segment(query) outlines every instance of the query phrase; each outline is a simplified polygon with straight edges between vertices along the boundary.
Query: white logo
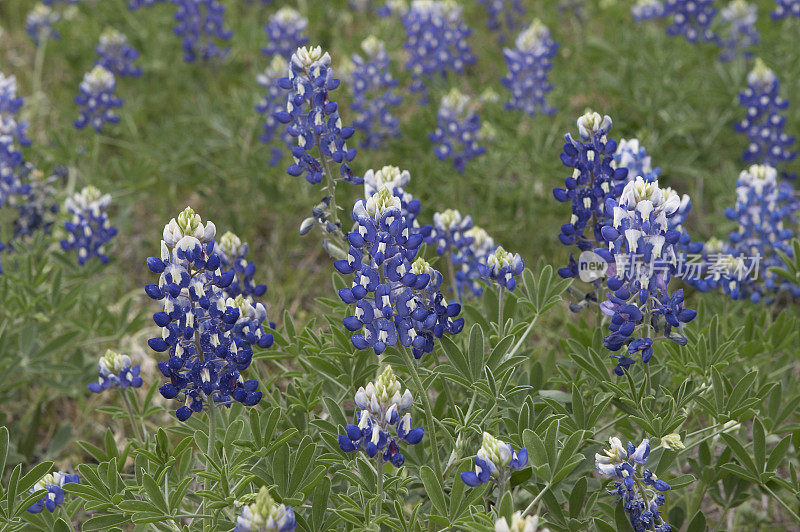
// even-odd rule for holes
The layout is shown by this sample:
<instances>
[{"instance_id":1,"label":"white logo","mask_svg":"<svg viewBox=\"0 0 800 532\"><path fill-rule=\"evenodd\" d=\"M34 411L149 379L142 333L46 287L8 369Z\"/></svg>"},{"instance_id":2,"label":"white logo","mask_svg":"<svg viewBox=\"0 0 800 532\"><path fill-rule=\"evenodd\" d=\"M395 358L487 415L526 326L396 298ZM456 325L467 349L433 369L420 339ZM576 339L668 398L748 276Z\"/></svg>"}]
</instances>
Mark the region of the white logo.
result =
<instances>
[{"instance_id":1,"label":"white logo","mask_svg":"<svg viewBox=\"0 0 800 532\"><path fill-rule=\"evenodd\" d=\"M609 265L602 257L592 251L587 250L581 253L578 260L578 274L580 279L585 282L593 282L604 277Z\"/></svg>"}]
</instances>

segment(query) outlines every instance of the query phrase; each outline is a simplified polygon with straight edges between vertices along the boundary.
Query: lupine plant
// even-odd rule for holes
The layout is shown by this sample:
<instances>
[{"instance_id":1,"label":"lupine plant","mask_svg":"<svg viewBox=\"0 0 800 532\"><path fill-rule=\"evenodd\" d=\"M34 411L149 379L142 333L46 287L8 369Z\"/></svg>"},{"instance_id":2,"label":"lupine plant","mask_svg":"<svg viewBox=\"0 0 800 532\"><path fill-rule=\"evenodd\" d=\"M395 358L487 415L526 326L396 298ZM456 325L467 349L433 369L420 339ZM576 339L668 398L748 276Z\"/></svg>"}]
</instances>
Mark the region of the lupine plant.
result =
<instances>
[{"instance_id":1,"label":"lupine plant","mask_svg":"<svg viewBox=\"0 0 800 532\"><path fill-rule=\"evenodd\" d=\"M689 43L704 42L718 42L719 37L711 28L718 11L714 6L713 0L664 0L665 12L671 19L671 23L667 28L667 33L672 36L683 36Z\"/></svg>"},{"instance_id":2,"label":"lupine plant","mask_svg":"<svg viewBox=\"0 0 800 532\"><path fill-rule=\"evenodd\" d=\"M40 3L36 5L26 18L26 31L36 45L40 46L49 39L59 39L60 35L54 27L54 24L60 19L60 15L49 6Z\"/></svg>"},{"instance_id":3,"label":"lupine plant","mask_svg":"<svg viewBox=\"0 0 800 532\"><path fill-rule=\"evenodd\" d=\"M779 168L785 163L793 160L798 152L792 150L795 138L784 131L786 117L781 114L789 106L789 101L780 96L780 82L774 71L768 68L762 60L757 59L754 67L747 76L748 86L739 96L739 102L746 112L745 118L735 124L736 131L747 136L749 144L743 155L745 163L760 163Z\"/></svg>"},{"instance_id":4,"label":"lupine plant","mask_svg":"<svg viewBox=\"0 0 800 532\"><path fill-rule=\"evenodd\" d=\"M790 16L800 18L800 1L796 0L776 0L776 8L770 13L774 20L778 20Z\"/></svg>"},{"instance_id":5,"label":"lupine plant","mask_svg":"<svg viewBox=\"0 0 800 532\"><path fill-rule=\"evenodd\" d=\"M406 33L405 49L408 53L406 68L412 73L413 82L409 88L413 92L420 93L422 102L427 102L428 84L438 77L446 77L449 72L461 74L467 66L476 61L466 38L472 33L463 20L463 7L455 0L413 0L409 9L403 13L402 20Z\"/></svg>"},{"instance_id":6,"label":"lupine plant","mask_svg":"<svg viewBox=\"0 0 800 532\"><path fill-rule=\"evenodd\" d=\"M628 171L627 177L628 181L632 180L640 176L649 182L657 180L660 173L660 167L653 168L651 158L648 154L644 146L641 146L639 140L635 138L625 140L623 137L618 143L616 152L613 157L612 167L617 168L626 168Z\"/></svg>"},{"instance_id":7,"label":"lupine plant","mask_svg":"<svg viewBox=\"0 0 800 532\"><path fill-rule=\"evenodd\" d=\"M633 17L636 22L642 22L647 20L663 18L666 14L666 11L663 0L638 0L631 8L631 12Z\"/></svg>"},{"instance_id":8,"label":"lupine plant","mask_svg":"<svg viewBox=\"0 0 800 532\"><path fill-rule=\"evenodd\" d=\"M511 93L511 100L505 104L507 108L522 111L530 115L540 113L549 115L555 113L555 108L546 103L546 96L553 88L548 79L549 71L552 67L552 58L556 53L558 45L551 37L549 29L537 19L517 36L514 49L507 48L502 51L508 70L508 75L501 80Z\"/></svg>"},{"instance_id":9,"label":"lupine plant","mask_svg":"<svg viewBox=\"0 0 800 532\"><path fill-rule=\"evenodd\" d=\"M760 37L755 25L757 20L757 6L748 3L744 0L733 0L720 11L720 19L727 25L726 32L720 39L723 50L720 56L720 61L729 61L741 54L746 58L752 57L752 48L758 44Z\"/></svg>"},{"instance_id":10,"label":"lupine plant","mask_svg":"<svg viewBox=\"0 0 800 532\"><path fill-rule=\"evenodd\" d=\"M503 40L511 35L519 29L520 21L523 20L525 13L525 8L521 0L478 0L484 7L488 16L486 24L489 29L497 33L499 40Z\"/></svg>"},{"instance_id":11,"label":"lupine plant","mask_svg":"<svg viewBox=\"0 0 800 532\"><path fill-rule=\"evenodd\" d=\"M127 37L116 29L111 28L105 31L100 37L96 51L99 57L95 64L102 66L116 76L127 76L136 77L141 75L141 68L133 64L139 56L139 52L128 44Z\"/></svg>"},{"instance_id":12,"label":"lupine plant","mask_svg":"<svg viewBox=\"0 0 800 532\"><path fill-rule=\"evenodd\" d=\"M224 19L225 9L224 5L217 0L173 0L177 7L175 18L176 24L173 29L174 33L182 39L182 47L185 62L192 62L198 59L209 61L226 58L228 51L220 42L231 40L232 32L226 28Z\"/></svg>"},{"instance_id":13,"label":"lupine plant","mask_svg":"<svg viewBox=\"0 0 800 532\"><path fill-rule=\"evenodd\" d=\"M356 54L352 56L353 67L351 72L352 84L353 110L356 114L353 126L363 136L360 146L366 149L375 149L380 147L386 139L400 136L399 120L393 113L393 108L401 105L402 97L394 91L398 83L392 76L389 59L384 43L372 35L360 43L365 57Z\"/></svg>"},{"instance_id":14,"label":"lupine plant","mask_svg":"<svg viewBox=\"0 0 800 532\"><path fill-rule=\"evenodd\" d=\"M264 116L264 123L262 132L259 136L259 140L267 144L271 143L278 133L285 145L291 148L292 137L275 115L284 111L286 106L286 94L278 84L278 80L286 75L288 68L288 62L280 56L275 55L264 72L258 75L257 82L260 87L264 88L266 93L256 106L255 110ZM274 145L270 147L270 166L274 166L279 163L283 155L284 150Z\"/></svg>"},{"instance_id":15,"label":"lupine plant","mask_svg":"<svg viewBox=\"0 0 800 532\"><path fill-rule=\"evenodd\" d=\"M117 234L117 228L111 226L107 211L111 201L111 194L104 194L94 186L88 186L67 199L64 204L64 209L72 218L63 224L68 236L60 242L63 250L76 252L78 263L82 265L94 258L98 258L102 263L106 263L110 260L106 252L106 246Z\"/></svg>"},{"instance_id":16,"label":"lupine plant","mask_svg":"<svg viewBox=\"0 0 800 532\"><path fill-rule=\"evenodd\" d=\"M120 117L114 110L122 106L123 100L115 95L116 81L114 74L102 65L97 65L90 72L86 73L79 87L79 94L74 99L79 108L80 116L74 123L76 128L81 129L90 125L97 133L101 132L106 124L114 124L120 122Z\"/></svg>"},{"instance_id":17,"label":"lupine plant","mask_svg":"<svg viewBox=\"0 0 800 532\"><path fill-rule=\"evenodd\" d=\"M308 20L293 8L287 6L281 8L273 15L269 19L264 28L269 44L262 49L262 53L268 56L276 56L288 60L297 49L307 44L309 40L304 34L308 24Z\"/></svg>"},{"instance_id":18,"label":"lupine plant","mask_svg":"<svg viewBox=\"0 0 800 532\"><path fill-rule=\"evenodd\" d=\"M437 128L428 136L434 144L435 155L442 161L452 159L453 165L458 172L463 172L469 161L485 153L486 147L480 144L486 137L477 108L478 104L474 99L454 88L442 97L437 115Z\"/></svg>"}]
</instances>

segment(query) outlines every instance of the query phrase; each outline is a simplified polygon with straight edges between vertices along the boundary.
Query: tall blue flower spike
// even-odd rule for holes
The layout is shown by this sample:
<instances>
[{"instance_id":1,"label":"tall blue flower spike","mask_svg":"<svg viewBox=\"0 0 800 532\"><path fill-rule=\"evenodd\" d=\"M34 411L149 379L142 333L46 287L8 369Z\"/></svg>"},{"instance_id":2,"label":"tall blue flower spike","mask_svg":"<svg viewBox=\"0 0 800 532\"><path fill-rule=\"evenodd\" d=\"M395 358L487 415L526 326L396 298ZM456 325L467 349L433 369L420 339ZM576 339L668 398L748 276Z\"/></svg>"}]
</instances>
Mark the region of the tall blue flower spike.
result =
<instances>
[{"instance_id":1,"label":"tall blue flower spike","mask_svg":"<svg viewBox=\"0 0 800 532\"><path fill-rule=\"evenodd\" d=\"M268 287L264 284L256 284L253 280L256 268L254 263L246 259L249 248L248 244L242 241L238 236L231 232L226 232L219 240L218 250L221 260L221 267L225 270L232 269L235 273L234 279L229 286L225 289L226 297L235 298L240 295L246 298L259 298L265 295Z\"/></svg>"},{"instance_id":2,"label":"tall blue flower spike","mask_svg":"<svg viewBox=\"0 0 800 532\"><path fill-rule=\"evenodd\" d=\"M59 471L59 472L45 474L30 490L31 495L40 490L46 490L46 494L27 509L29 513L36 514L41 513L43 509L47 509L51 514L55 511L57 507L64 503L65 493L63 489L64 485L70 483L81 483L77 474L69 474Z\"/></svg>"},{"instance_id":3,"label":"tall blue flower spike","mask_svg":"<svg viewBox=\"0 0 800 532\"><path fill-rule=\"evenodd\" d=\"M725 32L719 40L723 50L720 56L721 61L726 62L734 59L740 54L747 59L753 56L752 48L760 42L760 35L755 26L757 19L757 7L742 0L732 0L727 6L720 10L720 18L726 26Z\"/></svg>"},{"instance_id":4,"label":"tall blue flower spike","mask_svg":"<svg viewBox=\"0 0 800 532\"><path fill-rule=\"evenodd\" d=\"M287 132L297 139L297 145L291 149L294 163L286 170L292 176L304 176L310 184L321 183L331 164L336 163L342 180L358 185L364 181L354 175L349 164L355 156L356 150L347 148L346 141L354 134L354 129L343 125L339 115L337 103L331 100L330 92L336 89L340 83L330 66L330 55L319 47L301 47L296 50L290 61L289 77L278 79L279 86L288 92L286 109L273 115L282 123L287 124ZM312 151L316 147L319 151L320 160L316 158ZM336 180L331 174L328 179Z\"/></svg>"},{"instance_id":5,"label":"tall blue flower spike","mask_svg":"<svg viewBox=\"0 0 800 532\"><path fill-rule=\"evenodd\" d=\"M408 53L406 68L412 73L413 81L410 87L411 91L420 93L422 101L427 101L427 84L437 75L444 77L450 72L461 74L467 66L474 62L475 58L467 41L471 31L463 22L463 7L455 0L414 0L408 10L403 13L402 22L406 32L406 41L404 46Z\"/></svg>"},{"instance_id":6,"label":"tall blue flower spike","mask_svg":"<svg viewBox=\"0 0 800 532\"><path fill-rule=\"evenodd\" d=\"M522 0L477 0L485 7L487 14L487 28L498 33L498 39L501 41L518 30L520 26L520 21L524 19L525 9Z\"/></svg>"},{"instance_id":7,"label":"tall blue flower spike","mask_svg":"<svg viewBox=\"0 0 800 532\"><path fill-rule=\"evenodd\" d=\"M735 125L736 131L747 136L749 144L742 157L747 164L758 163L780 168L782 164L792 161L798 153L791 148L796 138L787 134L784 130L786 119L781 113L787 109L789 102L780 96L780 83L774 71L768 68L761 59L756 59L753 70L748 74L748 88L739 95L740 105L746 109L746 117Z\"/></svg>"},{"instance_id":8,"label":"tall blue flower spike","mask_svg":"<svg viewBox=\"0 0 800 532\"><path fill-rule=\"evenodd\" d=\"M129 355L121 355L109 349L99 360L98 364L99 376L98 381L88 384L89 390L95 393L100 393L109 389L125 389L129 387L138 388L142 386L143 381L140 375L140 367L138 364L132 367Z\"/></svg>"},{"instance_id":9,"label":"tall blue flower spike","mask_svg":"<svg viewBox=\"0 0 800 532\"><path fill-rule=\"evenodd\" d=\"M395 196L400 199L402 214L412 232L418 232L427 238L431 232L431 226L420 226L416 220L421 208L421 202L405 190L410 181L410 173L395 166L387 165L378 170L368 169L364 175L364 199L369 199L381 189L386 187Z\"/></svg>"},{"instance_id":10,"label":"tall blue flower spike","mask_svg":"<svg viewBox=\"0 0 800 532\"><path fill-rule=\"evenodd\" d=\"M623 500L623 507L635 532L653 531L658 532L670 532L673 528L663 520L660 509L665 501L664 493L670 489L670 485L656 476L650 469L645 468L651 450L648 439L644 439L637 447L629 441L627 447L623 447L620 439L616 437L609 438L610 448L595 455L595 466L600 474L615 478L611 489L607 490L609 494L617 495L618 500Z\"/></svg>"},{"instance_id":11,"label":"tall blue flower spike","mask_svg":"<svg viewBox=\"0 0 800 532\"><path fill-rule=\"evenodd\" d=\"M792 16L800 18L800 0L775 0L776 5L775 9L771 13L771 15L774 20L779 20L788 16Z\"/></svg>"},{"instance_id":12,"label":"tall blue flower spike","mask_svg":"<svg viewBox=\"0 0 800 532\"><path fill-rule=\"evenodd\" d=\"M794 234L791 228L796 222L794 215L798 208L798 200L794 195L794 188L787 182L778 180L777 172L772 166L752 165L749 169L742 171L737 181L737 202L735 208L725 209L726 218L737 222L739 228L729 235L730 247L726 256L720 257L729 267L722 282L724 290L734 299L749 297L753 302L763 301L770 304L774 299L774 294L782 289L793 297L800 297L800 287L787 282L768 270L772 266L780 267L782 263L778 251L793 257L791 242Z\"/></svg>"},{"instance_id":13,"label":"tall blue flower spike","mask_svg":"<svg viewBox=\"0 0 800 532\"><path fill-rule=\"evenodd\" d=\"M462 309L458 303L447 303L439 289L443 277L421 257L416 258L423 239L422 233L412 229L412 223L403 215L402 202L388 187L383 187L369 199L357 201L351 214L356 228L347 235L350 247L347 258L334 263L335 268L343 275L355 274L351 287L338 290L343 302L355 306L354 315L344 318L344 326L353 333L350 340L357 349L372 348L379 356L388 347L398 344L411 349L416 359L433 350L435 338L440 338L444 333L457 334L464 328L464 318L456 318Z\"/></svg>"},{"instance_id":14,"label":"tall blue flower spike","mask_svg":"<svg viewBox=\"0 0 800 532\"><path fill-rule=\"evenodd\" d=\"M210 405L210 401L224 406L236 401L248 407L257 404L262 396L256 379L244 380L242 374L250 365L254 347L267 348L273 343L272 335L264 333L262 325L266 319L266 311L261 303L254 304L240 295L236 299L226 298L224 290L229 287L235 276L234 270L223 271L214 240L216 229L212 222L203 223L199 215L188 207L164 227L160 257L149 257L146 262L150 270L159 275L159 283L145 286L147 296L163 302L163 309L153 315L154 322L163 329L161 335L148 340L149 347L157 352L168 352L169 359L158 363L158 367L167 381L159 390L167 400L178 397L186 403L177 409L176 416L181 422Z\"/></svg>"},{"instance_id":15,"label":"tall blue flower spike","mask_svg":"<svg viewBox=\"0 0 800 532\"><path fill-rule=\"evenodd\" d=\"M141 68L133 64L135 60L139 57L139 52L128 44L127 37L116 29L110 28L103 32L100 37L96 51L99 57L95 64L101 65L116 76L126 76L137 77L141 75Z\"/></svg>"},{"instance_id":16,"label":"tall blue flower spike","mask_svg":"<svg viewBox=\"0 0 800 532\"><path fill-rule=\"evenodd\" d=\"M27 178L27 182L18 188L19 199L16 201L17 217L14 221L14 239L32 236L36 231L41 230L48 235L55 220L55 215L59 210L59 205L56 198L56 185L63 184L67 176L67 171L65 167L57 166L49 177L45 178L43 173L36 169L26 167L23 173ZM0 175L4 172L0 161ZM0 176L0 182L4 179Z\"/></svg>"},{"instance_id":17,"label":"tall blue flower spike","mask_svg":"<svg viewBox=\"0 0 800 532\"><path fill-rule=\"evenodd\" d=\"M671 17L672 24L667 27L667 33L672 36L683 36L689 43L702 42L709 42L718 43L719 37L712 31L711 26L718 11L714 7L714 0L664 0L664 5L667 15Z\"/></svg>"},{"instance_id":18,"label":"tall blue flower spike","mask_svg":"<svg viewBox=\"0 0 800 532\"><path fill-rule=\"evenodd\" d=\"M613 157L612 168L625 168L628 170L627 179L629 181L634 179L639 176L643 177L645 181L650 182L657 180L660 174L660 167L652 168L651 158L647 153L645 147L640 145L639 139L634 138L627 140L623 138L619 142L615 153Z\"/></svg>"},{"instance_id":19,"label":"tall blue flower spike","mask_svg":"<svg viewBox=\"0 0 800 532\"><path fill-rule=\"evenodd\" d=\"M234 532L290 532L295 530L296 522L293 507L276 503L271 496L267 487L262 485L251 504L243 506L241 513L237 518L237 522Z\"/></svg>"},{"instance_id":20,"label":"tall blue flower spike","mask_svg":"<svg viewBox=\"0 0 800 532\"><path fill-rule=\"evenodd\" d=\"M289 68L288 61L282 57L275 55L265 71L257 76L257 83L267 91L255 108L257 112L264 115L264 123L262 132L258 139L269 145L277 135L290 150L294 139L275 115L284 111L286 107L286 92L278 85L278 80L286 75ZM278 164L282 158L284 150L272 144L270 148L270 167Z\"/></svg>"},{"instance_id":21,"label":"tall blue flower spike","mask_svg":"<svg viewBox=\"0 0 800 532\"><path fill-rule=\"evenodd\" d=\"M524 269L524 263L519 254L513 254L505 250L502 246L498 246L495 251L487 256L485 263L479 263L478 267L481 277L495 281L501 287L513 292L516 286L516 278L521 274Z\"/></svg>"},{"instance_id":22,"label":"tall blue flower spike","mask_svg":"<svg viewBox=\"0 0 800 532\"><path fill-rule=\"evenodd\" d=\"M106 254L106 245L118 233L117 228L111 227L107 212L112 197L108 194L102 194L96 187L88 186L65 200L64 208L71 215L71 219L63 224L67 232L67 237L59 243L65 251L77 250L79 264L83 265L96 256L102 263L106 263L110 260Z\"/></svg>"},{"instance_id":23,"label":"tall blue flower spike","mask_svg":"<svg viewBox=\"0 0 800 532\"><path fill-rule=\"evenodd\" d=\"M532 116L538 113L549 115L555 113L555 108L549 105L546 100L546 96L553 88L548 79L549 71L552 66L552 59L555 55L559 44L552 40L549 29L537 19L517 36L515 43L515 48L504 48L503 54L508 70L507 76L501 79L503 84L511 93L511 99L505 104L505 108L522 111Z\"/></svg>"},{"instance_id":24,"label":"tall blue flower spike","mask_svg":"<svg viewBox=\"0 0 800 532\"><path fill-rule=\"evenodd\" d=\"M683 307L684 298L682 289L669 292L669 282L678 270L678 243L682 233L669 221L677 214L684 201L672 190L659 188L658 181L647 182L640 176L627 184L618 199L606 199L607 223L602 226L601 233L605 246L594 251L608 264L606 285L610 291L600 308L610 318L609 335L604 338L605 347L616 354L609 355L618 361L614 370L619 376L634 363L633 356L640 355L646 365L653 355L653 332L684 345L687 339L680 333L682 325L694 319L697 312ZM643 332L640 338L633 338L638 329ZM617 354L625 345L628 354Z\"/></svg>"},{"instance_id":25,"label":"tall blue flower spike","mask_svg":"<svg viewBox=\"0 0 800 532\"><path fill-rule=\"evenodd\" d=\"M378 149L388 138L400 137L399 120L393 113L393 108L399 106L403 98L393 90L398 85L391 73L389 59L384 43L371 35L360 44L365 57L356 54L352 55L352 92L353 100L352 109L356 114L353 124L354 128L362 135L361 147L367 149Z\"/></svg>"},{"instance_id":26,"label":"tall blue flower spike","mask_svg":"<svg viewBox=\"0 0 800 532\"><path fill-rule=\"evenodd\" d=\"M39 46L47 40L50 39L56 40L60 38L60 34L55 30L54 25L60 18L59 13L53 10L48 6L41 3L36 5L28 14L26 18L26 31L33 41L35 45Z\"/></svg>"},{"instance_id":27,"label":"tall blue flower spike","mask_svg":"<svg viewBox=\"0 0 800 532\"><path fill-rule=\"evenodd\" d=\"M269 56L273 55L288 60L297 48L304 46L310 40L304 35L309 21L296 10L290 7L283 7L270 17L264 28L269 44L262 48L262 53Z\"/></svg>"},{"instance_id":28,"label":"tall blue flower spike","mask_svg":"<svg viewBox=\"0 0 800 532\"><path fill-rule=\"evenodd\" d=\"M73 123L78 130L90 125L98 134L107 123L119 123L120 117L116 114L115 109L121 107L123 100L115 96L116 81L113 73L101 65L97 65L90 72L86 73L79 87L79 93L74 100L79 107L80 117Z\"/></svg>"},{"instance_id":29,"label":"tall blue flower spike","mask_svg":"<svg viewBox=\"0 0 800 532\"><path fill-rule=\"evenodd\" d=\"M178 7L175 16L176 24L173 29L174 33L183 39L182 46L185 62L192 62L198 59L209 61L226 57L229 49L220 46L217 41L228 41L232 36L232 32L226 29L224 20L225 6L218 0L171 0Z\"/></svg>"},{"instance_id":30,"label":"tall blue flower spike","mask_svg":"<svg viewBox=\"0 0 800 532\"><path fill-rule=\"evenodd\" d=\"M503 486L507 483L513 471L519 470L525 467L528 461L528 454L525 448L515 451L512 446L485 432L484 433L481 447L475 456L475 468L461 473L461 480L470 487L475 487L493 480Z\"/></svg>"},{"instance_id":31,"label":"tall blue flower spike","mask_svg":"<svg viewBox=\"0 0 800 532\"><path fill-rule=\"evenodd\" d=\"M167 0L129 0L128 5L129 10L133 11L143 7L152 7L156 4L165 2Z\"/></svg>"},{"instance_id":32,"label":"tall blue flower spike","mask_svg":"<svg viewBox=\"0 0 800 532\"><path fill-rule=\"evenodd\" d=\"M662 18L667 15L663 0L638 0L631 8L631 13L636 23L654 19Z\"/></svg>"},{"instance_id":33,"label":"tall blue flower spike","mask_svg":"<svg viewBox=\"0 0 800 532\"><path fill-rule=\"evenodd\" d=\"M396 378L391 366L387 365L374 382L370 382L364 387L360 387L354 398L356 409L355 424L348 424L345 428L345 434L338 436L339 447L347 453L363 450L369 457L399 467L404 464L405 458L400 449L400 443L415 445L422 440L424 433L423 427L413 427L410 411L414 401L411 392L407 389L402 393L402 385Z\"/></svg>"},{"instance_id":34,"label":"tall blue flower spike","mask_svg":"<svg viewBox=\"0 0 800 532\"><path fill-rule=\"evenodd\" d=\"M433 220L433 226L430 235L426 240L427 245L435 246L437 254L441 256L447 254L457 255L471 243L466 233L473 227L472 218L468 215L463 217L458 210L450 209L444 211L434 213Z\"/></svg>"},{"instance_id":35,"label":"tall blue flower spike","mask_svg":"<svg viewBox=\"0 0 800 532\"><path fill-rule=\"evenodd\" d=\"M607 136L613 122L609 116L602 116L595 112L588 112L578 119L577 124L581 140L574 139L571 134L567 134L561 157L562 164L573 169L572 175L565 179L565 188L554 188L553 193L556 200L563 203L570 203L572 212L570 222L562 225L558 239L566 246L576 246L580 252L592 250L604 241L600 231L606 220L605 200L618 198L625 185L628 172L626 168L620 167L616 168L612 165L617 148L617 142ZM578 277L578 265L571 254L568 266L559 269L558 274L565 278Z\"/></svg>"},{"instance_id":36,"label":"tall blue flower spike","mask_svg":"<svg viewBox=\"0 0 800 532\"><path fill-rule=\"evenodd\" d=\"M470 293L475 296L480 296L483 292L484 285L479 280L485 277L482 272L489 259L498 247L491 236L482 228L478 226L474 226L465 232L465 236L468 242L454 257L456 283L457 289L461 298Z\"/></svg>"},{"instance_id":37,"label":"tall blue flower spike","mask_svg":"<svg viewBox=\"0 0 800 532\"><path fill-rule=\"evenodd\" d=\"M428 136L435 145L434 152L440 160L452 159L454 167L461 173L465 170L467 162L485 153L486 148L480 144L486 135L486 130L482 130L481 120L477 112L477 105L470 97L460 92L456 87L442 97L440 106L437 115L437 128Z\"/></svg>"}]
</instances>

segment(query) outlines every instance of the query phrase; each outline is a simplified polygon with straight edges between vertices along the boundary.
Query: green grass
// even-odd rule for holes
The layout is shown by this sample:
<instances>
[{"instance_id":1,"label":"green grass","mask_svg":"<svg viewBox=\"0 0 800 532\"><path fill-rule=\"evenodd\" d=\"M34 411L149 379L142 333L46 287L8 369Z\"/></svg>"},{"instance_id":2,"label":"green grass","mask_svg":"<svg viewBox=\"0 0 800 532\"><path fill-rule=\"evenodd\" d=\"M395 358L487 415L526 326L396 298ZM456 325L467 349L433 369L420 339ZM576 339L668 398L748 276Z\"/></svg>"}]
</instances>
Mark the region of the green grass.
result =
<instances>
[{"instance_id":1,"label":"green grass","mask_svg":"<svg viewBox=\"0 0 800 532\"><path fill-rule=\"evenodd\" d=\"M0 70L18 77L35 145L24 154L43 169L63 162L77 169L75 187L92 183L115 197L114 219L121 231L114 248L113 272L127 291L146 282L143 258L156 252L162 225L189 203L222 231L231 229L251 243L252 257L270 288L270 305L302 313L314 296L327 295L330 266L313 237L299 237L296 227L324 192L284 173L284 165L270 168L268 149L256 139L262 125L253 107L260 94L254 78L267 63L259 50L266 40L261 27L276 7L226 0L226 19L234 33L230 58L221 65L185 64L182 59L179 39L171 33L173 6L163 4L129 14L121 0L85 1L70 20L60 21L61 40L47 43L41 75L41 94L32 98L36 49L24 31L24 16L35 2L16 0L0 5L4 34L0 42ZM746 140L732 130L741 113L736 94L743 88L748 67L743 61L720 65L713 45L691 45L678 38L667 37L660 23L633 24L624 1L606 9L590 6L586 23L562 17L550 1L528 2L529 13L549 25L561 46L552 71L554 116L529 117L502 109L502 103L484 107L481 115L498 130L487 155L470 163L463 175L435 157L426 135L434 128L436 102L451 85L476 95L489 86L505 98L499 79L505 72L500 46L484 25L482 6L465 1L468 22L475 31L470 40L479 59L465 75L434 84L430 107L420 107L411 98L402 106L403 136L377 152L360 151L353 164L357 173L389 163L412 171L411 192L423 199L423 221L439 209L456 208L470 215L509 249L518 251L531 263L541 258L560 266L568 252L556 240L559 225L568 218L567 206L555 203L550 192L568 173L558 160L564 133L575 132L574 119L588 107L613 116L615 138L638 136L662 171L662 182L692 196L695 207L687 225L695 237L724 236L732 226L720 214L734 199L734 185ZM72 128L77 111L72 101L82 76L92 65L97 37L107 25L122 30L141 53L142 78L118 80L118 94L125 99L121 123L100 135ZM396 75L405 83L409 77L402 67L404 34L400 22L351 12L343 2L310 1L300 3L309 18L311 42L330 49L335 68L371 31L387 41ZM800 67L796 51L797 20L774 23L768 16L772 1L760 1L759 24L763 40L757 52L780 76L785 96L800 95ZM800 134L800 100L789 109L788 132ZM361 191L341 186L339 204L349 206ZM348 92L345 87L334 94L341 101L343 121L348 122Z\"/></svg>"}]
</instances>

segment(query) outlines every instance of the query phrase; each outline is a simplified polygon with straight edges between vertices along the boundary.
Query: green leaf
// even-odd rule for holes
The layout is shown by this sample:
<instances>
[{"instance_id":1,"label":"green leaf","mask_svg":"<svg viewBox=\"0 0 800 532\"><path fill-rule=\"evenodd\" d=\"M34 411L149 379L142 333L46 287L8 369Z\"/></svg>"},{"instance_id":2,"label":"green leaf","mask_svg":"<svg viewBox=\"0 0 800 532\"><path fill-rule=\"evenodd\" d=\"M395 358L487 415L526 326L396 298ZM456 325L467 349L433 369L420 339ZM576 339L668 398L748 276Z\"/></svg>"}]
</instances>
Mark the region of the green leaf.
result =
<instances>
[{"instance_id":1,"label":"green leaf","mask_svg":"<svg viewBox=\"0 0 800 532\"><path fill-rule=\"evenodd\" d=\"M766 439L764 427L760 420L756 418L753 423L752 430L753 439L754 461L757 472L760 473L764 471L766 459Z\"/></svg>"},{"instance_id":2,"label":"green leaf","mask_svg":"<svg viewBox=\"0 0 800 532\"><path fill-rule=\"evenodd\" d=\"M575 484L569 497L569 516L575 518L579 516L584 507L585 497L587 491L588 485L587 477L582 476Z\"/></svg>"},{"instance_id":3,"label":"green leaf","mask_svg":"<svg viewBox=\"0 0 800 532\"><path fill-rule=\"evenodd\" d=\"M468 357L470 369L470 375L475 382L480 379L483 372L484 362L484 334L479 324L474 324L471 329L469 336Z\"/></svg>"},{"instance_id":4,"label":"green leaf","mask_svg":"<svg viewBox=\"0 0 800 532\"><path fill-rule=\"evenodd\" d=\"M165 514L168 514L167 506L162 493L159 487L156 483L153 477L148 474L144 473L142 477L142 485L147 494L148 497L153 504L161 511Z\"/></svg>"},{"instance_id":5,"label":"green leaf","mask_svg":"<svg viewBox=\"0 0 800 532\"><path fill-rule=\"evenodd\" d=\"M783 462L783 459L791 443L792 436L788 435L779 442L772 451L767 462L765 470L768 472L773 471Z\"/></svg>"},{"instance_id":6,"label":"green leaf","mask_svg":"<svg viewBox=\"0 0 800 532\"><path fill-rule=\"evenodd\" d=\"M446 508L445 497L441 483L433 470L427 466L422 466L420 469L420 475L427 495L430 499L434 508L439 515L447 516Z\"/></svg>"},{"instance_id":7,"label":"green leaf","mask_svg":"<svg viewBox=\"0 0 800 532\"><path fill-rule=\"evenodd\" d=\"M704 532L707 528L706 519L702 511L698 511L687 526L686 532Z\"/></svg>"},{"instance_id":8,"label":"green leaf","mask_svg":"<svg viewBox=\"0 0 800 532\"><path fill-rule=\"evenodd\" d=\"M723 433L721 435L726 442L729 448L734 454L741 465L755 476L758 477L760 472L757 468L752 458L739 441L734 437L729 434Z\"/></svg>"},{"instance_id":9,"label":"green leaf","mask_svg":"<svg viewBox=\"0 0 800 532\"><path fill-rule=\"evenodd\" d=\"M121 526L121 525L130 521L128 516L120 514L112 514L110 515L106 515L96 516L91 518L82 524L81 531L88 532L98 530L107 530L111 528Z\"/></svg>"},{"instance_id":10,"label":"green leaf","mask_svg":"<svg viewBox=\"0 0 800 532\"><path fill-rule=\"evenodd\" d=\"M0 429L0 479L4 476L5 467L7 459L9 443L9 434L8 429L3 425Z\"/></svg>"},{"instance_id":11,"label":"green leaf","mask_svg":"<svg viewBox=\"0 0 800 532\"><path fill-rule=\"evenodd\" d=\"M19 492L26 492L32 487L46 474L52 469L53 462L42 462L33 468L23 477L19 481L17 488Z\"/></svg>"},{"instance_id":12,"label":"green leaf","mask_svg":"<svg viewBox=\"0 0 800 532\"><path fill-rule=\"evenodd\" d=\"M625 512L623 502L621 499L617 504L615 508L614 518L616 526L617 532L634 532L633 528L631 524L627 513Z\"/></svg>"},{"instance_id":13,"label":"green leaf","mask_svg":"<svg viewBox=\"0 0 800 532\"><path fill-rule=\"evenodd\" d=\"M331 487L331 481L327 476L322 478L315 488L312 498L312 510L311 521L314 530L322 530L325 518L325 514L328 507L328 503Z\"/></svg>"}]
</instances>

